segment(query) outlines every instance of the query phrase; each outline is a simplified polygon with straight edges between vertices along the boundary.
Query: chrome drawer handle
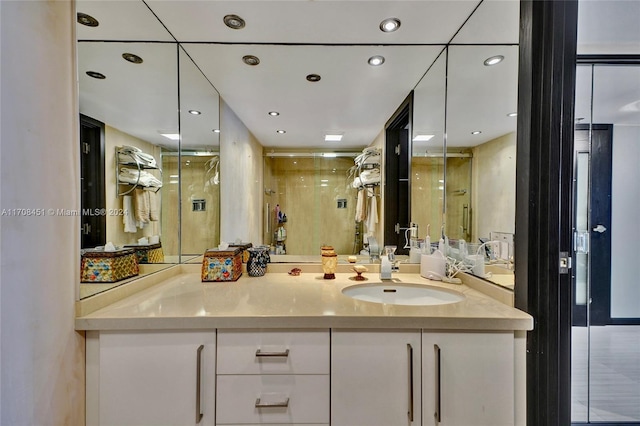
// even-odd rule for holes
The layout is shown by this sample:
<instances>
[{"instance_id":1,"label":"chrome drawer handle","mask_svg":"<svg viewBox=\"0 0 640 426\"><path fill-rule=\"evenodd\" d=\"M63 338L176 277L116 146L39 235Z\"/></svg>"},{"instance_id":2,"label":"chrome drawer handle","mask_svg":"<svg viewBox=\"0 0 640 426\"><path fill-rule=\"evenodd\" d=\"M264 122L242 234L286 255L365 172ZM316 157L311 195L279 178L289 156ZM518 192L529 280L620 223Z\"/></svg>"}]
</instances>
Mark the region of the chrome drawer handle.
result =
<instances>
[{"instance_id":1,"label":"chrome drawer handle","mask_svg":"<svg viewBox=\"0 0 640 426\"><path fill-rule=\"evenodd\" d=\"M199 424L203 417L203 414L201 408L201 382L202 352L204 348L204 345L200 345L197 350L196 383L196 424Z\"/></svg>"},{"instance_id":2,"label":"chrome drawer handle","mask_svg":"<svg viewBox=\"0 0 640 426\"><path fill-rule=\"evenodd\" d=\"M267 403L261 402L261 398L257 398L255 403L255 407L258 408L287 408L289 404L289 398L287 398L283 401L281 402Z\"/></svg>"},{"instance_id":3,"label":"chrome drawer handle","mask_svg":"<svg viewBox=\"0 0 640 426\"><path fill-rule=\"evenodd\" d=\"M289 349L287 349L283 352L264 352L260 350L262 349L258 349L256 352L255 356L258 357L288 357L289 355Z\"/></svg>"}]
</instances>

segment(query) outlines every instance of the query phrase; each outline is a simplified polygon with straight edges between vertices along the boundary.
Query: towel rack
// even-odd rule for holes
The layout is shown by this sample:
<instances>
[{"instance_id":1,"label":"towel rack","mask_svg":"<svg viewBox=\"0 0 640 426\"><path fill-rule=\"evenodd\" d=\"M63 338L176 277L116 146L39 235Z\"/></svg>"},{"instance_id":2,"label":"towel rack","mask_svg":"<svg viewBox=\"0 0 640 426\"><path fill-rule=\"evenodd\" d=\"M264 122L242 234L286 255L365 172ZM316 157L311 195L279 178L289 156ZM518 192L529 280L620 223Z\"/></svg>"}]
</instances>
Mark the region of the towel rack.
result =
<instances>
[{"instance_id":1,"label":"towel rack","mask_svg":"<svg viewBox=\"0 0 640 426\"><path fill-rule=\"evenodd\" d=\"M115 148L116 152L115 167L116 191L116 197L127 195L131 193L140 186L144 189L151 190L156 193L160 190L160 187L148 187L140 185L140 172L143 170L158 170L160 173L160 180L162 180L162 172L161 168L142 164L135 159L131 153L124 151L122 145ZM119 180L120 166L136 166L138 173L136 183L122 182ZM121 162L120 158L120 154L130 157L132 161L130 162ZM121 192L119 188L120 185L132 186L127 191Z\"/></svg>"}]
</instances>

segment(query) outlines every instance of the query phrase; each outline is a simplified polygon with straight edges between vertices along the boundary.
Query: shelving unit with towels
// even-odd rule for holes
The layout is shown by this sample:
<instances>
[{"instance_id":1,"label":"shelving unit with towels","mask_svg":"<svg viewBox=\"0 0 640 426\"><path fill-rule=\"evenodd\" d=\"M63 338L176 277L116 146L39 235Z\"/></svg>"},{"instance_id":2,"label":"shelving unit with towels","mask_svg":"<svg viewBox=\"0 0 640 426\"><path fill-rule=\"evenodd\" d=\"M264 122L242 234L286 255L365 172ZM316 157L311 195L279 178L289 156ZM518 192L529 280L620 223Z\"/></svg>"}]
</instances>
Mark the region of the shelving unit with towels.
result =
<instances>
[{"instance_id":1,"label":"shelving unit with towels","mask_svg":"<svg viewBox=\"0 0 640 426\"><path fill-rule=\"evenodd\" d=\"M151 155L144 153L137 148L120 146L116 148L115 162L116 174L116 195L119 196L127 195L133 192L136 188L141 187L157 192L162 186L162 169L156 165L155 160ZM160 174L160 180L151 174L145 176L146 170L158 170ZM122 174L126 170L132 172L129 181L122 181ZM129 186L129 190L123 191L119 190L122 185Z\"/></svg>"}]
</instances>

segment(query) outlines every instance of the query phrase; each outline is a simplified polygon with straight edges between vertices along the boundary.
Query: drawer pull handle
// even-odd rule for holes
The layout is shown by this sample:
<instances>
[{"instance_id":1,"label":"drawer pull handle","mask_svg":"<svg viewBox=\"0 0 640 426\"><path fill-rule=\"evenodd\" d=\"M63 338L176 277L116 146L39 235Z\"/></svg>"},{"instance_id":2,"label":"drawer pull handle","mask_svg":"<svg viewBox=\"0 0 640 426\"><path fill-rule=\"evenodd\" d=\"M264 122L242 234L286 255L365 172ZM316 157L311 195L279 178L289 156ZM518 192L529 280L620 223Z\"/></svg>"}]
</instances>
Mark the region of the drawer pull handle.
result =
<instances>
[{"instance_id":1,"label":"drawer pull handle","mask_svg":"<svg viewBox=\"0 0 640 426\"><path fill-rule=\"evenodd\" d=\"M408 413L409 421L412 422L414 421L414 410L413 399L414 395L413 366L413 349L411 344L407 344L408 356L408 374L409 390L408 409Z\"/></svg>"},{"instance_id":2,"label":"drawer pull handle","mask_svg":"<svg viewBox=\"0 0 640 426\"><path fill-rule=\"evenodd\" d=\"M204 349L204 345L200 345L197 350L196 383L196 424L199 424L203 417L203 414L201 408L201 378L202 356L202 350Z\"/></svg>"},{"instance_id":3,"label":"drawer pull handle","mask_svg":"<svg viewBox=\"0 0 640 426\"><path fill-rule=\"evenodd\" d=\"M436 344L434 344L435 360L435 385L436 389L435 396L435 410L434 416L437 423L441 422L442 413L441 406L441 374L442 376L441 367L441 351L440 347Z\"/></svg>"},{"instance_id":4,"label":"drawer pull handle","mask_svg":"<svg viewBox=\"0 0 640 426\"><path fill-rule=\"evenodd\" d=\"M270 403L263 402L262 403L260 398L257 398L255 403L255 407L258 408L287 408L289 404L289 398L287 398L283 401Z\"/></svg>"},{"instance_id":5,"label":"drawer pull handle","mask_svg":"<svg viewBox=\"0 0 640 426\"><path fill-rule=\"evenodd\" d=\"M256 352L256 357L288 357L289 355L289 349L287 349L283 352L264 352L260 350L262 349L258 349Z\"/></svg>"}]
</instances>

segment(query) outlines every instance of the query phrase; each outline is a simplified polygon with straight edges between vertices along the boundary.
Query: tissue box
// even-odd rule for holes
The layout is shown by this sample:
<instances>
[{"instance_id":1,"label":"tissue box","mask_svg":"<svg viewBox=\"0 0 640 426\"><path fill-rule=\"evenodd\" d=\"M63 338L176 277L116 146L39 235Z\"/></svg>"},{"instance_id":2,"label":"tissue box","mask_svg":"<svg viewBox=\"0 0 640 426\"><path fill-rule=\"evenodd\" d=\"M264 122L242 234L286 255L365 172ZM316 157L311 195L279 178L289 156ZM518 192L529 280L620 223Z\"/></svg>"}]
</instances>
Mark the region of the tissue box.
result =
<instances>
[{"instance_id":1,"label":"tissue box","mask_svg":"<svg viewBox=\"0 0 640 426\"><path fill-rule=\"evenodd\" d=\"M241 249L242 251L242 262L246 264L249 258L249 252L247 249L252 247L252 243L238 243L234 244L229 244L229 248L233 249L237 247Z\"/></svg>"},{"instance_id":2,"label":"tissue box","mask_svg":"<svg viewBox=\"0 0 640 426\"><path fill-rule=\"evenodd\" d=\"M161 244L157 243L158 244L150 244L146 245L140 244L125 245L125 248L132 248L135 252L139 264L164 263L164 256Z\"/></svg>"},{"instance_id":3,"label":"tissue box","mask_svg":"<svg viewBox=\"0 0 640 426\"><path fill-rule=\"evenodd\" d=\"M204 253L201 277L203 282L235 281L239 279L242 274L242 254L243 250L239 247L236 247L225 250L209 249Z\"/></svg>"},{"instance_id":4,"label":"tissue box","mask_svg":"<svg viewBox=\"0 0 640 426\"><path fill-rule=\"evenodd\" d=\"M134 250L130 248L126 248L109 252L93 250L87 250L82 254L81 263L81 282L86 283L111 283L135 276L139 275L139 270L138 261Z\"/></svg>"}]
</instances>

